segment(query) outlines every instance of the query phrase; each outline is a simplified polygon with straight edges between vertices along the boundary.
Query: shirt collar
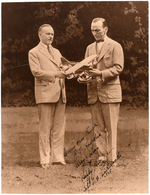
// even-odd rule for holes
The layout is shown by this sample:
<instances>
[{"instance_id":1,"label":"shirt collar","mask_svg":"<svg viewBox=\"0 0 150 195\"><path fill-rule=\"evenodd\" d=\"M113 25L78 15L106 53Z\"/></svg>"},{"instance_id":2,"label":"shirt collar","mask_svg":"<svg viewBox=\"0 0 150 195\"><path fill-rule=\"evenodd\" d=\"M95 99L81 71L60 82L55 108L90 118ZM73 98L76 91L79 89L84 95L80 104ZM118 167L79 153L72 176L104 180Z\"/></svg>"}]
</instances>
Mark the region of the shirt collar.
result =
<instances>
[{"instance_id":1,"label":"shirt collar","mask_svg":"<svg viewBox=\"0 0 150 195\"><path fill-rule=\"evenodd\" d=\"M96 41L97 44L101 43L105 43L103 42L106 41L107 37L108 38L106 34L105 37L101 40L103 41Z\"/></svg>"},{"instance_id":2,"label":"shirt collar","mask_svg":"<svg viewBox=\"0 0 150 195\"><path fill-rule=\"evenodd\" d=\"M50 45L47 45L40 41L40 43L43 47L47 49L48 47L52 47L50 43Z\"/></svg>"},{"instance_id":3,"label":"shirt collar","mask_svg":"<svg viewBox=\"0 0 150 195\"><path fill-rule=\"evenodd\" d=\"M106 41L108 37L107 34L106 36L105 34L104 41Z\"/></svg>"}]
</instances>

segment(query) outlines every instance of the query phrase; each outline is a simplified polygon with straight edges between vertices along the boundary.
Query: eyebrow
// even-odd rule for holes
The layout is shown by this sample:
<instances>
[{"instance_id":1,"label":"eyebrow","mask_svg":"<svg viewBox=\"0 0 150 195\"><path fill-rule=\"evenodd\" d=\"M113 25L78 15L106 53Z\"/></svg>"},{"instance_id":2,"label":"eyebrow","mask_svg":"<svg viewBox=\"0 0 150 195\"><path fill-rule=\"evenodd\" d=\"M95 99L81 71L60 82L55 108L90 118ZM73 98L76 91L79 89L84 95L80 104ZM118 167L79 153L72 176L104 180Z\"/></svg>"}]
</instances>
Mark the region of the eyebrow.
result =
<instances>
[{"instance_id":1,"label":"eyebrow","mask_svg":"<svg viewBox=\"0 0 150 195\"><path fill-rule=\"evenodd\" d=\"M95 31L96 30L102 30L98 28L96 29L90 29Z\"/></svg>"}]
</instances>

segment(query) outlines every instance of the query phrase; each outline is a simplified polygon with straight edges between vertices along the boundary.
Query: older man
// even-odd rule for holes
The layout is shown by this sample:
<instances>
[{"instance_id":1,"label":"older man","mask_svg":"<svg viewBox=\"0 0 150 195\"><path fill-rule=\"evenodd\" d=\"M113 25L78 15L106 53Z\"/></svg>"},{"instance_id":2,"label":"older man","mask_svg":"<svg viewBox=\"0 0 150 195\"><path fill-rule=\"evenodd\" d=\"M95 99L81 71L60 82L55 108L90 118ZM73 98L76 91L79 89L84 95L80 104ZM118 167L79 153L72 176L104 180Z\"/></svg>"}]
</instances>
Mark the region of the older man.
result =
<instances>
[{"instance_id":1,"label":"older man","mask_svg":"<svg viewBox=\"0 0 150 195\"><path fill-rule=\"evenodd\" d=\"M49 168L50 162L55 163L60 163L64 165L66 164L64 158L64 141L65 119L66 96L64 79L65 75L63 71L61 71L61 56L60 52L51 45L53 41L54 35L54 31L51 25L47 24L43 24L38 30L38 34L40 41L38 45L29 51L29 62L30 68L32 73L35 78L35 96L36 102L38 106L39 120L39 144L40 162L41 166L45 169Z\"/></svg>"},{"instance_id":2,"label":"older man","mask_svg":"<svg viewBox=\"0 0 150 195\"><path fill-rule=\"evenodd\" d=\"M89 75L95 77L95 78L91 83L87 84L88 98L88 103L91 104L91 108L93 125L98 125L94 129L94 133L101 136L96 140L96 144L98 148L99 160L103 161L107 161L111 162L117 160L117 126L119 115L120 103L122 100L122 94L119 76L123 69L124 65L124 60L123 51L121 45L117 42L111 39L107 35L108 27L105 19L101 18L95 18L92 22L91 26L91 30L94 37L96 41L88 46L86 50L85 57L87 57L94 54L98 54L97 60L94 63L96 67L94 70L89 70Z\"/></svg>"}]
</instances>

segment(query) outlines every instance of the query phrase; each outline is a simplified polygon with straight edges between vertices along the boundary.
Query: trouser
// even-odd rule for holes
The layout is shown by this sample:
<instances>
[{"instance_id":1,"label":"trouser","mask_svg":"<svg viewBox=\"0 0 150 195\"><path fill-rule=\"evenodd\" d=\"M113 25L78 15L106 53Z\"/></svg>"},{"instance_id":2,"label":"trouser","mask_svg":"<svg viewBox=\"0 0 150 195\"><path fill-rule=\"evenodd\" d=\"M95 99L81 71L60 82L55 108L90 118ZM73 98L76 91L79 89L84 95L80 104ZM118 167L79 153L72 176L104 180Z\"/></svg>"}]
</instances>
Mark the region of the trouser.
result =
<instances>
[{"instance_id":1,"label":"trouser","mask_svg":"<svg viewBox=\"0 0 150 195\"><path fill-rule=\"evenodd\" d=\"M60 98L58 102L54 103L42 103L38 104L39 120L39 146L40 160L40 164L43 164L51 162L59 162L64 161L64 141L65 127L65 123L66 119L65 112L66 104L64 104Z\"/></svg>"},{"instance_id":2,"label":"trouser","mask_svg":"<svg viewBox=\"0 0 150 195\"><path fill-rule=\"evenodd\" d=\"M114 161L117 157L117 127L119 116L120 103L103 103L98 100L95 104L91 105L92 119L93 128L95 125L94 131L95 137L99 137L96 140L96 145L98 148L99 157L100 156L104 156L103 155L107 157L109 161Z\"/></svg>"}]
</instances>

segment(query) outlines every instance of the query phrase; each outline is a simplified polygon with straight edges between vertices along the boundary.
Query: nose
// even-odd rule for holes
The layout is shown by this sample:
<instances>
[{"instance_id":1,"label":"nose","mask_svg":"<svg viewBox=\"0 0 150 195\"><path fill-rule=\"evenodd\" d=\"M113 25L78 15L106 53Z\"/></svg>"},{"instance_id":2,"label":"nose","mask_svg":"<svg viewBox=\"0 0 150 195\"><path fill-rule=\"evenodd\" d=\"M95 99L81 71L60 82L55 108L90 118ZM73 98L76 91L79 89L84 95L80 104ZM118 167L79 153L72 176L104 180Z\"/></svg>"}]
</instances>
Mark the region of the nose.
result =
<instances>
[{"instance_id":1,"label":"nose","mask_svg":"<svg viewBox=\"0 0 150 195\"><path fill-rule=\"evenodd\" d=\"M96 30L92 30L93 35L96 35L100 33L100 32Z\"/></svg>"}]
</instances>

